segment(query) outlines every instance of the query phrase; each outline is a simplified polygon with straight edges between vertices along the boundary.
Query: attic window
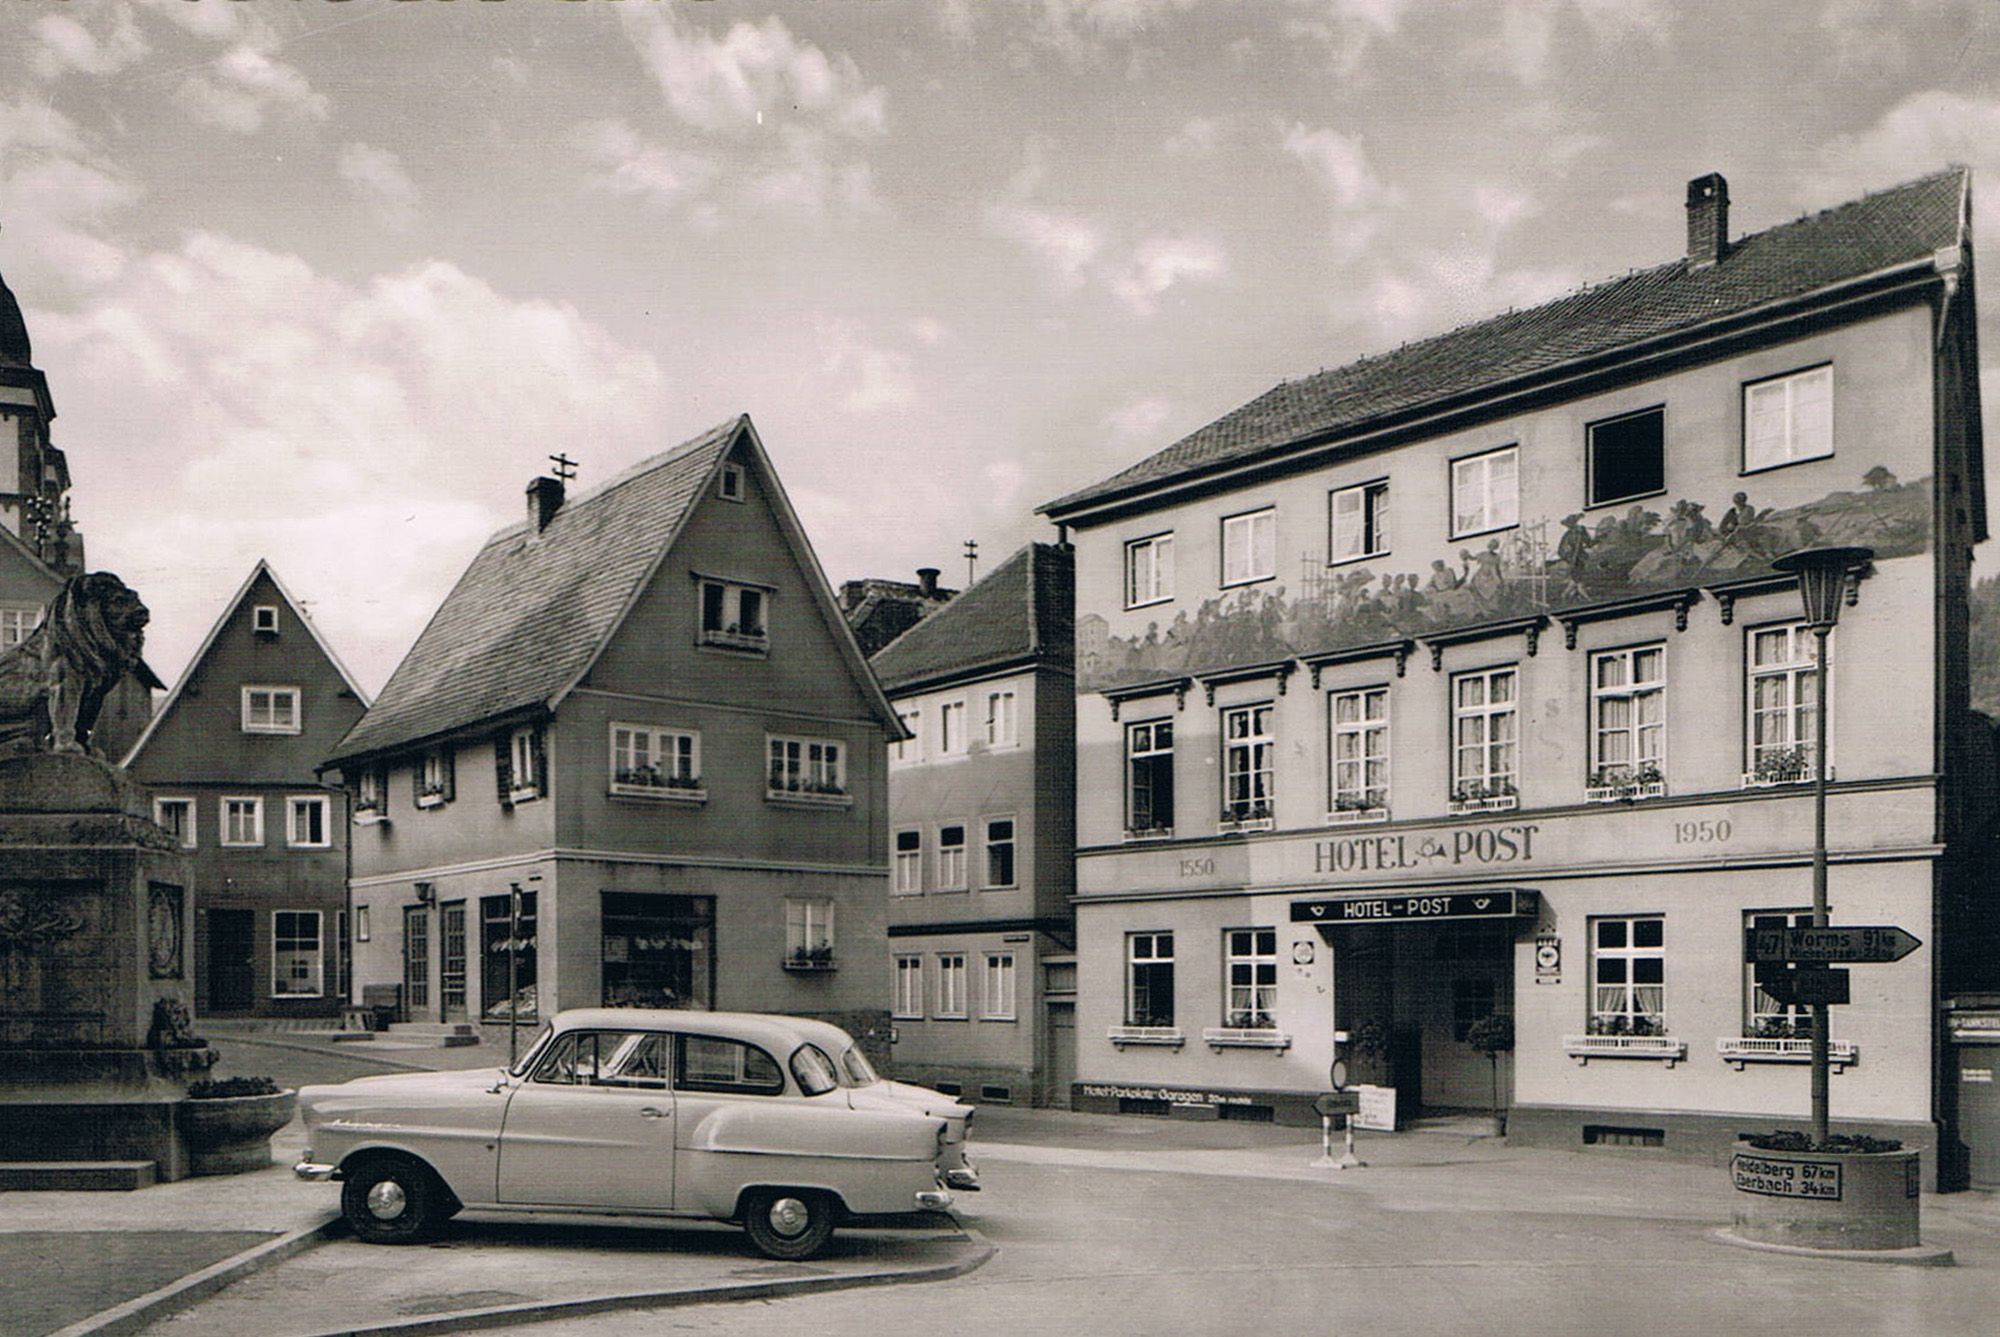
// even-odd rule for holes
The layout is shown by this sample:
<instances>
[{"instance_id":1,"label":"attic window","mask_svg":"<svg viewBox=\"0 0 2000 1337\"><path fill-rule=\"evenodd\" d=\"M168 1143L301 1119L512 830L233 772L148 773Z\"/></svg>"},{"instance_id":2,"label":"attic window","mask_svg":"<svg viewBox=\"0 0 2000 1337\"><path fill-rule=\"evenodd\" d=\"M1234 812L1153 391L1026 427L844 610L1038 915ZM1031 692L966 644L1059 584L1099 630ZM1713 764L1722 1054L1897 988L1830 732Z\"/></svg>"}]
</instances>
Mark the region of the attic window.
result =
<instances>
[{"instance_id":1,"label":"attic window","mask_svg":"<svg viewBox=\"0 0 2000 1337\"><path fill-rule=\"evenodd\" d=\"M260 635L275 636L279 630L277 605L258 605L253 608L253 630Z\"/></svg>"},{"instance_id":2,"label":"attic window","mask_svg":"<svg viewBox=\"0 0 2000 1337\"><path fill-rule=\"evenodd\" d=\"M722 467L719 478L718 489L719 496L727 500L741 502L746 499L745 492L744 472L742 466L727 462Z\"/></svg>"},{"instance_id":3,"label":"attic window","mask_svg":"<svg viewBox=\"0 0 2000 1337\"><path fill-rule=\"evenodd\" d=\"M703 579L700 584L701 605L700 643L709 646L762 652L769 647L766 616L769 592L765 588L715 579Z\"/></svg>"},{"instance_id":4,"label":"attic window","mask_svg":"<svg viewBox=\"0 0 2000 1337\"><path fill-rule=\"evenodd\" d=\"M1588 425L1588 483L1589 505L1594 506L1655 494L1664 491L1664 408L1655 407Z\"/></svg>"}]
</instances>

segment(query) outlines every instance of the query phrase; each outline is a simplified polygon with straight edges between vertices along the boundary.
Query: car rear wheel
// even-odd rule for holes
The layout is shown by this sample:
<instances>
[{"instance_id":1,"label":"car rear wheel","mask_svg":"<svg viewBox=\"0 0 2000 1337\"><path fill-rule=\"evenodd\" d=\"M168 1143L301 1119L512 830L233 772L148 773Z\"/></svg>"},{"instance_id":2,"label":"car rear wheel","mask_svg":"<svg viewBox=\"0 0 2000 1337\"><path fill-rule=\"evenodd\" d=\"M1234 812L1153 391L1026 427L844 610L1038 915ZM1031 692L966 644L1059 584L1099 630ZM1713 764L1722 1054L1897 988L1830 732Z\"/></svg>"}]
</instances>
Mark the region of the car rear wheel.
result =
<instances>
[{"instance_id":1,"label":"car rear wheel","mask_svg":"<svg viewBox=\"0 0 2000 1337\"><path fill-rule=\"evenodd\" d=\"M370 1243L387 1244L425 1243L435 1239L451 1213L445 1188L428 1166L404 1159L376 1158L361 1163L348 1172L342 1190L342 1212L358 1238Z\"/></svg>"},{"instance_id":2,"label":"car rear wheel","mask_svg":"<svg viewBox=\"0 0 2000 1337\"><path fill-rule=\"evenodd\" d=\"M742 1222L754 1246L767 1257L783 1260L805 1260L823 1251L835 1228L836 1205L828 1195L811 1191L760 1189L745 1195Z\"/></svg>"}]
</instances>

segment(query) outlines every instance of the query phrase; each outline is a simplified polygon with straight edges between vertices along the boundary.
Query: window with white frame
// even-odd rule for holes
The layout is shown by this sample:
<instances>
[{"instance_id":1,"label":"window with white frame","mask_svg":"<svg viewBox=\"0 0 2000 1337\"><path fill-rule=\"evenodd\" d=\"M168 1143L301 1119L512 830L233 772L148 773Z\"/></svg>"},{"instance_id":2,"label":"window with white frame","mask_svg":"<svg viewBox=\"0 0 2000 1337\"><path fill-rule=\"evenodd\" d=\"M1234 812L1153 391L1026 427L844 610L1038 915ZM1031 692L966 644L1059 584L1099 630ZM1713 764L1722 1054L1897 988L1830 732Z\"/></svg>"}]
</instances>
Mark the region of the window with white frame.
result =
<instances>
[{"instance_id":1,"label":"window with white frame","mask_svg":"<svg viewBox=\"0 0 2000 1337\"><path fill-rule=\"evenodd\" d=\"M244 685L241 689L241 728L244 733L295 735L301 732L300 689L294 686L274 686Z\"/></svg>"},{"instance_id":2,"label":"window with white frame","mask_svg":"<svg viewBox=\"0 0 2000 1337\"><path fill-rule=\"evenodd\" d=\"M962 823L941 825L938 830L937 853L937 889L941 891L964 891L967 887L967 871L966 828Z\"/></svg>"},{"instance_id":3,"label":"window with white frame","mask_svg":"<svg viewBox=\"0 0 2000 1337\"><path fill-rule=\"evenodd\" d=\"M990 952L985 954L984 983L984 995L982 1003L982 1017L991 1020L1016 1020L1016 978L1015 955L1011 952Z\"/></svg>"},{"instance_id":4,"label":"window with white frame","mask_svg":"<svg viewBox=\"0 0 2000 1337\"><path fill-rule=\"evenodd\" d=\"M39 624L42 610L39 606L10 605L0 607L0 651L22 643Z\"/></svg>"},{"instance_id":5,"label":"window with white frame","mask_svg":"<svg viewBox=\"0 0 2000 1337\"><path fill-rule=\"evenodd\" d=\"M987 888L1007 888L1016 885L1015 846L1016 836L1015 820L1011 817L989 817L984 821L984 873L982 885Z\"/></svg>"},{"instance_id":6,"label":"window with white frame","mask_svg":"<svg viewBox=\"0 0 2000 1337\"><path fill-rule=\"evenodd\" d=\"M899 721L909 736L891 745L890 756L892 761L901 764L911 763L922 759L921 732L921 712L917 707L898 711Z\"/></svg>"},{"instance_id":7,"label":"window with white frame","mask_svg":"<svg viewBox=\"0 0 2000 1337\"><path fill-rule=\"evenodd\" d=\"M1224 1025L1231 1028L1266 1029L1276 1026L1274 1018L1277 982L1276 928L1229 929L1225 934L1227 995Z\"/></svg>"},{"instance_id":8,"label":"window with white frame","mask_svg":"<svg viewBox=\"0 0 2000 1337\"><path fill-rule=\"evenodd\" d=\"M996 690L986 693L985 722L985 742L989 748L1010 747L1017 744L1016 705L1016 693L1012 690Z\"/></svg>"},{"instance_id":9,"label":"window with white frame","mask_svg":"<svg viewBox=\"0 0 2000 1337\"><path fill-rule=\"evenodd\" d=\"M1808 459L1830 456L1833 452L1831 407L1832 395L1831 365L1824 365L1743 386L1744 472L1750 472Z\"/></svg>"},{"instance_id":10,"label":"window with white frame","mask_svg":"<svg viewBox=\"0 0 2000 1337\"><path fill-rule=\"evenodd\" d=\"M1236 822L1269 819L1273 814L1275 740L1273 734L1274 707L1267 703L1230 708L1223 712L1224 766L1223 820Z\"/></svg>"},{"instance_id":11,"label":"window with white frame","mask_svg":"<svg viewBox=\"0 0 2000 1337\"><path fill-rule=\"evenodd\" d=\"M414 801L418 808L435 807L452 801L455 796L455 754L450 748L433 748L421 755L415 769Z\"/></svg>"},{"instance_id":12,"label":"window with white frame","mask_svg":"<svg viewBox=\"0 0 2000 1337\"><path fill-rule=\"evenodd\" d=\"M154 799L154 823L167 831L181 848L195 848L197 843L195 799L183 797Z\"/></svg>"},{"instance_id":13,"label":"window with white frame","mask_svg":"<svg viewBox=\"0 0 2000 1337\"><path fill-rule=\"evenodd\" d=\"M937 994L935 1015L942 1018L965 1018L967 1014L967 961L964 953L940 953L937 958Z\"/></svg>"},{"instance_id":14,"label":"window with white frame","mask_svg":"<svg viewBox=\"0 0 2000 1337\"><path fill-rule=\"evenodd\" d=\"M1164 719L1130 724L1127 731L1127 832L1133 835L1170 835L1174 824L1174 766L1173 721Z\"/></svg>"},{"instance_id":15,"label":"window with white frame","mask_svg":"<svg viewBox=\"0 0 2000 1337\"><path fill-rule=\"evenodd\" d=\"M288 800L287 844L295 848L327 848L331 844L329 824L330 802L324 795L292 796Z\"/></svg>"},{"instance_id":16,"label":"window with white frame","mask_svg":"<svg viewBox=\"0 0 2000 1337\"><path fill-rule=\"evenodd\" d=\"M507 797L510 802L523 802L540 796L543 782L542 743L539 729L528 727L511 731L507 744L508 766Z\"/></svg>"},{"instance_id":17,"label":"window with white frame","mask_svg":"<svg viewBox=\"0 0 2000 1337\"><path fill-rule=\"evenodd\" d=\"M323 993L323 954L320 912L307 910L277 910L272 915L272 994L278 997L317 997Z\"/></svg>"},{"instance_id":18,"label":"window with white frame","mask_svg":"<svg viewBox=\"0 0 2000 1337\"><path fill-rule=\"evenodd\" d=\"M279 630L279 611L276 605L258 605L253 608L253 629L255 633L268 636L277 634Z\"/></svg>"},{"instance_id":19,"label":"window with white frame","mask_svg":"<svg viewBox=\"0 0 2000 1337\"><path fill-rule=\"evenodd\" d=\"M920 1019L923 1015L923 961L920 954L896 955L894 962L892 1017L900 1019Z\"/></svg>"},{"instance_id":20,"label":"window with white frame","mask_svg":"<svg viewBox=\"0 0 2000 1337\"><path fill-rule=\"evenodd\" d=\"M1746 964L1744 970L1746 996L1743 1034L1747 1037L1770 1039L1806 1039L1811 1037L1812 1011L1810 1005L1782 1003L1756 984L1754 966ZM1745 915L1746 932L1810 928L1813 924L1813 913L1806 908L1787 911L1752 912Z\"/></svg>"},{"instance_id":21,"label":"window with white frame","mask_svg":"<svg viewBox=\"0 0 2000 1337\"><path fill-rule=\"evenodd\" d=\"M1510 797L1517 792L1517 672L1512 666L1455 674L1452 680L1454 729L1453 800L1461 802Z\"/></svg>"},{"instance_id":22,"label":"window with white frame","mask_svg":"<svg viewBox=\"0 0 2000 1337\"><path fill-rule=\"evenodd\" d=\"M232 847L261 847L264 843L262 823L263 802L260 796L225 796L220 799L219 807L220 823L220 844Z\"/></svg>"},{"instance_id":23,"label":"window with white frame","mask_svg":"<svg viewBox=\"0 0 2000 1337\"><path fill-rule=\"evenodd\" d=\"M723 464L718 476L718 495L726 500L741 502L746 499L745 488L745 475L742 466L732 462Z\"/></svg>"},{"instance_id":24,"label":"window with white frame","mask_svg":"<svg viewBox=\"0 0 2000 1337\"><path fill-rule=\"evenodd\" d=\"M964 755L969 749L967 706L964 701L943 702L939 707L939 750L941 755L948 756Z\"/></svg>"},{"instance_id":25,"label":"window with white frame","mask_svg":"<svg viewBox=\"0 0 2000 1337\"><path fill-rule=\"evenodd\" d=\"M1387 531L1389 508L1389 484L1387 480L1379 480L1362 485L1335 490L1329 494L1329 564L1385 554L1389 550Z\"/></svg>"},{"instance_id":26,"label":"window with white frame","mask_svg":"<svg viewBox=\"0 0 2000 1337\"><path fill-rule=\"evenodd\" d=\"M893 892L899 895L914 895L922 892L922 837L919 829L903 829L895 833Z\"/></svg>"},{"instance_id":27,"label":"window with white frame","mask_svg":"<svg viewBox=\"0 0 2000 1337\"><path fill-rule=\"evenodd\" d=\"M847 795L844 746L836 740L817 738L771 737L768 741L769 772L768 789L773 796L843 797Z\"/></svg>"},{"instance_id":28,"label":"window with white frame","mask_svg":"<svg viewBox=\"0 0 2000 1337\"><path fill-rule=\"evenodd\" d=\"M786 901L787 951L786 964L794 967L829 968L834 964L834 902L829 898L788 897Z\"/></svg>"},{"instance_id":29,"label":"window with white frame","mask_svg":"<svg viewBox=\"0 0 2000 1337\"><path fill-rule=\"evenodd\" d=\"M1273 578L1276 574L1275 533L1275 509L1264 509L1222 519L1222 585L1229 586Z\"/></svg>"},{"instance_id":30,"label":"window with white frame","mask_svg":"<svg viewBox=\"0 0 2000 1337\"><path fill-rule=\"evenodd\" d=\"M1127 608L1168 601L1174 598L1173 533L1164 533L1128 542L1125 546L1125 601Z\"/></svg>"},{"instance_id":31,"label":"window with white frame","mask_svg":"<svg viewBox=\"0 0 2000 1337\"><path fill-rule=\"evenodd\" d=\"M1650 1036L1664 1034L1664 918L1658 915L1593 918L1590 922L1592 997L1588 1027L1590 1034Z\"/></svg>"},{"instance_id":32,"label":"window with white frame","mask_svg":"<svg viewBox=\"0 0 2000 1337\"><path fill-rule=\"evenodd\" d=\"M1172 932L1140 932L1127 934L1127 978L1126 1023L1133 1026L1170 1027L1175 1026L1174 981L1174 942Z\"/></svg>"},{"instance_id":33,"label":"window with white frame","mask_svg":"<svg viewBox=\"0 0 2000 1337\"><path fill-rule=\"evenodd\" d=\"M1518 522L1518 448L1511 446L1452 461L1451 468L1452 504L1452 538L1515 526Z\"/></svg>"},{"instance_id":34,"label":"window with white frame","mask_svg":"<svg viewBox=\"0 0 2000 1337\"><path fill-rule=\"evenodd\" d=\"M1748 694L1750 705L1747 746L1748 772L1760 779L1775 781L1810 780L1815 772L1817 643L1809 627L1803 623L1752 628L1749 632Z\"/></svg>"},{"instance_id":35,"label":"window with white frame","mask_svg":"<svg viewBox=\"0 0 2000 1337\"><path fill-rule=\"evenodd\" d=\"M1591 657L1591 771L1589 783L1592 788L1628 787L1658 783L1664 779L1665 649L1658 644L1598 652Z\"/></svg>"},{"instance_id":36,"label":"window with white frame","mask_svg":"<svg viewBox=\"0 0 2000 1337\"><path fill-rule=\"evenodd\" d=\"M1380 810L1387 808L1390 746L1387 687L1371 687L1329 693L1330 755L1332 762L1330 812L1337 814Z\"/></svg>"},{"instance_id":37,"label":"window with white frame","mask_svg":"<svg viewBox=\"0 0 2000 1337\"><path fill-rule=\"evenodd\" d=\"M701 787L700 735L696 731L614 721L610 727L610 793L631 796L694 795Z\"/></svg>"},{"instance_id":38,"label":"window with white frame","mask_svg":"<svg viewBox=\"0 0 2000 1337\"><path fill-rule=\"evenodd\" d=\"M705 579L700 582L701 614L701 640L703 644L735 649L764 650L768 645L767 609L769 592L763 587L721 580Z\"/></svg>"},{"instance_id":39,"label":"window with white frame","mask_svg":"<svg viewBox=\"0 0 2000 1337\"><path fill-rule=\"evenodd\" d=\"M357 823L382 821L387 805L387 769L379 765L371 765L359 771L355 776L353 815Z\"/></svg>"}]
</instances>

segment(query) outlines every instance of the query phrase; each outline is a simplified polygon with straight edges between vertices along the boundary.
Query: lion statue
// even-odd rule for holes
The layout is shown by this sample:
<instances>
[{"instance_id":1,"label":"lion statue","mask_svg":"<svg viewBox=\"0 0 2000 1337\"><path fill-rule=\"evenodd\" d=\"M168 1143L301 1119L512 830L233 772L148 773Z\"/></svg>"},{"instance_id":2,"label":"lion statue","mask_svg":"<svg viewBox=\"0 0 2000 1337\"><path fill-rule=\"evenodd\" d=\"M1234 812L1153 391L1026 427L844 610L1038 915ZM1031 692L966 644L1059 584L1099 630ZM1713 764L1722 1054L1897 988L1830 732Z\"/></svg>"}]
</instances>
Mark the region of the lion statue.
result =
<instances>
[{"instance_id":1,"label":"lion statue","mask_svg":"<svg viewBox=\"0 0 2000 1337\"><path fill-rule=\"evenodd\" d=\"M91 735L107 694L139 663L149 612L136 594L116 574L97 572L73 576L47 607L42 622L22 642L0 654L0 754L38 751L89 752Z\"/></svg>"}]
</instances>

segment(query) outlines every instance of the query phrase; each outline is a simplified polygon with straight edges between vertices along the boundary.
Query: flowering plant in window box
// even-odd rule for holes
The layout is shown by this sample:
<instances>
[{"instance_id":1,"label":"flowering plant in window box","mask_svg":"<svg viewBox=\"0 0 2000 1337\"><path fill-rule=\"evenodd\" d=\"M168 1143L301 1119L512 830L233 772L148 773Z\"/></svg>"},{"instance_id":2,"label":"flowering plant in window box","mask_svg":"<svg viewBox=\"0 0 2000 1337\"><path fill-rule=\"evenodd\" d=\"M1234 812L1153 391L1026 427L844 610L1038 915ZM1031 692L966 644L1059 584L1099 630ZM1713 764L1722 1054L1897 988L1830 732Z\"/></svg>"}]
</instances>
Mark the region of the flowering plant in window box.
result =
<instances>
[{"instance_id":1,"label":"flowering plant in window box","mask_svg":"<svg viewBox=\"0 0 2000 1337\"><path fill-rule=\"evenodd\" d=\"M1225 805L1218 820L1223 830L1268 829L1273 823L1273 812L1269 801L1255 801L1233 802Z\"/></svg>"},{"instance_id":2,"label":"flowering plant in window box","mask_svg":"<svg viewBox=\"0 0 2000 1337\"><path fill-rule=\"evenodd\" d=\"M1757 756L1753 769L1742 776L1744 786L1768 786L1810 782L1815 778L1816 766L1812 749L1804 745L1766 750Z\"/></svg>"},{"instance_id":3,"label":"flowering plant in window box","mask_svg":"<svg viewBox=\"0 0 2000 1337\"><path fill-rule=\"evenodd\" d=\"M1172 838L1175 829L1170 825L1156 824L1151 826L1135 827L1126 827L1125 832L1126 839L1159 839Z\"/></svg>"},{"instance_id":4,"label":"flowering plant in window box","mask_svg":"<svg viewBox=\"0 0 2000 1337\"><path fill-rule=\"evenodd\" d=\"M1609 802L1662 796L1665 792L1664 778L1658 764L1648 762L1637 766L1621 765L1601 767L1590 774L1585 793L1585 802Z\"/></svg>"},{"instance_id":5,"label":"flowering plant in window box","mask_svg":"<svg viewBox=\"0 0 2000 1337\"><path fill-rule=\"evenodd\" d=\"M1229 1028L1262 1030L1275 1028L1276 1024L1275 1019L1268 1013L1260 1010L1242 1009L1232 1009L1227 1014L1226 1024Z\"/></svg>"},{"instance_id":6,"label":"flowering plant in window box","mask_svg":"<svg viewBox=\"0 0 2000 1337\"><path fill-rule=\"evenodd\" d=\"M1451 811L1456 812L1494 811L1513 809L1518 805L1517 790L1512 780L1503 776L1484 781L1474 780L1460 782L1454 789L1451 798Z\"/></svg>"},{"instance_id":7,"label":"flowering plant in window box","mask_svg":"<svg viewBox=\"0 0 2000 1337\"><path fill-rule=\"evenodd\" d=\"M1385 795L1380 791L1369 791L1360 795L1340 795L1335 798L1329 817L1330 822L1338 824L1386 821L1388 817Z\"/></svg>"},{"instance_id":8,"label":"flowering plant in window box","mask_svg":"<svg viewBox=\"0 0 2000 1337\"><path fill-rule=\"evenodd\" d=\"M784 968L793 971L830 971L836 968L833 949L830 943L821 943L812 947L799 946L793 947L784 962Z\"/></svg>"},{"instance_id":9,"label":"flowering plant in window box","mask_svg":"<svg viewBox=\"0 0 2000 1337\"><path fill-rule=\"evenodd\" d=\"M623 787L654 790L697 791L701 788L701 778L663 770L658 764L648 764L617 769L614 776L615 783Z\"/></svg>"},{"instance_id":10,"label":"flowering plant in window box","mask_svg":"<svg viewBox=\"0 0 2000 1337\"><path fill-rule=\"evenodd\" d=\"M1763 1016L1757 1018L1748 1033L1751 1037L1761 1039L1810 1039L1812 1034L1811 1023L1802 1023L1786 1017Z\"/></svg>"},{"instance_id":11,"label":"flowering plant in window box","mask_svg":"<svg viewBox=\"0 0 2000 1337\"><path fill-rule=\"evenodd\" d=\"M1663 1017L1658 1014L1647 1013L1634 1015L1622 1014L1601 1014L1592 1016L1587 1025L1587 1033L1593 1035L1649 1037L1667 1035Z\"/></svg>"},{"instance_id":12,"label":"flowering plant in window box","mask_svg":"<svg viewBox=\"0 0 2000 1337\"><path fill-rule=\"evenodd\" d=\"M441 805L445 800L445 788L442 782L427 782L419 781L416 788L416 803L423 808Z\"/></svg>"}]
</instances>

